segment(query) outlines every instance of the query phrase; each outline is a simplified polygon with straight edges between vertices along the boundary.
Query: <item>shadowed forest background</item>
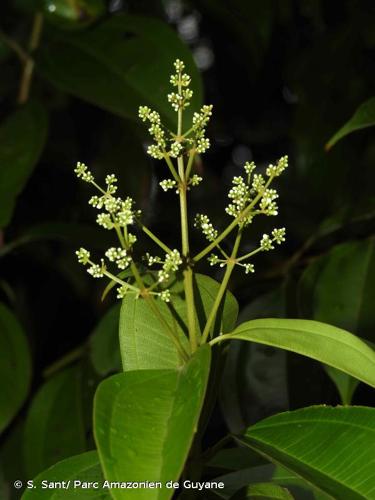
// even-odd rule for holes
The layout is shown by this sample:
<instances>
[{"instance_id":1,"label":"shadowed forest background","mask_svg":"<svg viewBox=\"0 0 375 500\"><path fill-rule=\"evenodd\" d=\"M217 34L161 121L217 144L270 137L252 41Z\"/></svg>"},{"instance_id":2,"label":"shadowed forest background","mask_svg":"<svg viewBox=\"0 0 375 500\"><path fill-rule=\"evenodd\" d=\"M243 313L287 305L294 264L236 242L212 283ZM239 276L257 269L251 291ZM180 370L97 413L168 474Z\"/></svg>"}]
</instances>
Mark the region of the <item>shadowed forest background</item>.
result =
<instances>
[{"instance_id":1,"label":"shadowed forest background","mask_svg":"<svg viewBox=\"0 0 375 500\"><path fill-rule=\"evenodd\" d=\"M91 417L93 392L102 378L121 369L117 337L119 304L112 292L102 301L103 282L92 280L77 263L74 251L81 245L101 252L111 246L111 235L95 225L95 215L86 202L93 191L75 179L73 170L77 161L85 162L100 180L110 173L117 175L122 195L133 195L148 224L171 247L180 238L175 194L158 190L158 182L166 177L165 165L147 156L148 130L137 117L138 105L150 105L172 126L174 117L166 97L175 58L183 59L193 79L194 96L191 113L203 103L213 103L213 115L208 131L212 147L195 165L204 182L191 194L191 213L205 212L218 227L225 227L227 195L232 177L240 174L244 162L254 160L261 169L287 153L290 166L280 184L280 212L276 227L287 227L287 242L276 251L258 258L254 276L236 271L231 287L241 304L240 320L265 317L312 318L341 327L375 343L375 262L373 233L375 224L375 144L371 124L375 124L375 5L373 1L265 0L128 1L117 0L5 0L0 5L0 341L1 404L5 410L0 417L0 498L19 498L9 485L13 478L28 479L63 458L92 448ZM271 348L239 343L231 345L224 374L226 382L207 436L207 445L273 413L315 404L374 404L372 389L311 360ZM262 233L272 229L276 221L260 220L247 232L244 249L252 249ZM10 357L8 333L16 330L20 340L12 348L22 355ZM328 143L359 109L363 109L338 140ZM221 272L205 263L199 269L220 281ZM192 246L199 250L203 242L200 233L192 231ZM144 241L140 235L139 253L145 253Z\"/></svg>"}]
</instances>

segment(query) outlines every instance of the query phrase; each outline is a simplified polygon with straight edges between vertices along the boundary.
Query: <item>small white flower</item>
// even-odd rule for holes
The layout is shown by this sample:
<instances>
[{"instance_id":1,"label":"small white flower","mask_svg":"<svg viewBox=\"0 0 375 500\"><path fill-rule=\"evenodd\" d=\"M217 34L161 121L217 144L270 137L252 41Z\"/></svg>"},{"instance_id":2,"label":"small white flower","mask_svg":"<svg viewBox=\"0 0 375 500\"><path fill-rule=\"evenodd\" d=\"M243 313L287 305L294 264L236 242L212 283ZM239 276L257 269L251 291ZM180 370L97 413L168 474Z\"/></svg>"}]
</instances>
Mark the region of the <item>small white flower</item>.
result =
<instances>
[{"instance_id":1,"label":"small white flower","mask_svg":"<svg viewBox=\"0 0 375 500\"><path fill-rule=\"evenodd\" d=\"M92 264L90 268L87 269L87 272L95 278L100 278L104 276L102 266L100 266L97 264Z\"/></svg>"},{"instance_id":2,"label":"small white flower","mask_svg":"<svg viewBox=\"0 0 375 500\"><path fill-rule=\"evenodd\" d=\"M245 265L244 263L245 273L247 274L256 272L255 271L254 265L250 263L246 263Z\"/></svg>"},{"instance_id":3,"label":"small white flower","mask_svg":"<svg viewBox=\"0 0 375 500\"><path fill-rule=\"evenodd\" d=\"M262 238L260 242L260 246L261 250L266 251L273 250L274 248L274 246L272 244L272 240L268 234L263 234Z\"/></svg>"},{"instance_id":4,"label":"small white flower","mask_svg":"<svg viewBox=\"0 0 375 500\"><path fill-rule=\"evenodd\" d=\"M214 228L207 215L203 214L197 214L195 218L194 225L195 227L199 228L206 237L208 241L213 241L217 238L218 234L218 231Z\"/></svg>"},{"instance_id":5,"label":"small white flower","mask_svg":"<svg viewBox=\"0 0 375 500\"><path fill-rule=\"evenodd\" d=\"M169 301L170 303L171 295L169 290L165 290L161 292L160 293L159 295L161 300L168 303Z\"/></svg>"},{"instance_id":6,"label":"small white flower","mask_svg":"<svg viewBox=\"0 0 375 500\"><path fill-rule=\"evenodd\" d=\"M75 252L78 258L78 262L84 265L85 265L89 262L90 256L90 252L84 248L81 247L80 249Z\"/></svg>"},{"instance_id":7,"label":"small white flower","mask_svg":"<svg viewBox=\"0 0 375 500\"><path fill-rule=\"evenodd\" d=\"M93 174L89 171L87 166L83 163L79 162L77 162L76 167L74 170L78 178L82 178L83 181L91 183L94 179L94 178Z\"/></svg>"},{"instance_id":8,"label":"small white flower","mask_svg":"<svg viewBox=\"0 0 375 500\"><path fill-rule=\"evenodd\" d=\"M165 192L176 187L176 181L171 179L166 179L162 181L159 184L161 187Z\"/></svg>"},{"instance_id":9,"label":"small white flower","mask_svg":"<svg viewBox=\"0 0 375 500\"><path fill-rule=\"evenodd\" d=\"M280 244L285 241L285 235L286 231L285 228L281 228L277 229L275 227L272 232L273 240L278 244Z\"/></svg>"}]
</instances>

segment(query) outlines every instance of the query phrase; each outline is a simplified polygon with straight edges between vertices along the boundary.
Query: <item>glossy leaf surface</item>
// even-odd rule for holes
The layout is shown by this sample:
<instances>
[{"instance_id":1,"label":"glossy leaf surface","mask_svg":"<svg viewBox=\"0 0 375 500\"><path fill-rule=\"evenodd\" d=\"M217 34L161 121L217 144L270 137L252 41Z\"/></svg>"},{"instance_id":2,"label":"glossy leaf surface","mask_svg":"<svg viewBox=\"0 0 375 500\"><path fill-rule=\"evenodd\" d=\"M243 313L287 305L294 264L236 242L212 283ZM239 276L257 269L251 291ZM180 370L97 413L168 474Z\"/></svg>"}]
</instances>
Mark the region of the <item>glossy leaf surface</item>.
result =
<instances>
[{"instance_id":1,"label":"glossy leaf surface","mask_svg":"<svg viewBox=\"0 0 375 500\"><path fill-rule=\"evenodd\" d=\"M373 473L375 460L375 409L363 407L311 407L291 412L287 412L270 417L249 428L241 441L276 463L282 465L334 498L344 498L348 500L354 500L373 497L375 490L375 477Z\"/></svg>"},{"instance_id":2,"label":"glossy leaf surface","mask_svg":"<svg viewBox=\"0 0 375 500\"><path fill-rule=\"evenodd\" d=\"M123 367L125 371L139 369L162 368L174 368L180 364L179 358L173 343L154 314L148 303L144 300L128 296L123 301L120 320L120 342ZM168 304L160 300L156 300L160 312L169 325L177 332L181 340L188 348L186 320L186 304L183 293L183 285L180 280L171 288L172 298ZM196 275L196 281L195 294L201 329L212 307L216 294L220 285L210 277L203 275ZM229 331L234 327L238 312L238 303L231 293L227 291L222 313L217 316L216 332L221 325L223 331Z\"/></svg>"},{"instance_id":3,"label":"glossy leaf surface","mask_svg":"<svg viewBox=\"0 0 375 500\"><path fill-rule=\"evenodd\" d=\"M127 372L112 376L101 383L95 397L94 421L95 425L95 437L105 477L110 481L158 481L165 482L179 479L193 439L203 402L210 366L210 348L205 346L199 349L184 368L172 370L141 370ZM111 490L112 496L117 500L136 498L138 500L169 499L173 494L173 489L163 489Z\"/></svg>"},{"instance_id":4,"label":"glossy leaf surface","mask_svg":"<svg viewBox=\"0 0 375 500\"><path fill-rule=\"evenodd\" d=\"M357 337L343 330L324 323L314 321L290 319L260 319L243 323L233 333L223 336L222 340L238 339L251 341L280 348L303 355L327 364L344 372L366 383L375 388L375 351Z\"/></svg>"},{"instance_id":5,"label":"glossy leaf surface","mask_svg":"<svg viewBox=\"0 0 375 500\"><path fill-rule=\"evenodd\" d=\"M104 480L99 461L98 455L96 451L92 451L70 457L55 464L34 478L33 483L34 488L27 489L22 496L22 500L40 500L85 499L106 500L111 498L108 489L103 489L102 487ZM42 481L52 484L56 482L63 482L70 485L65 489L42 487ZM99 487L84 487L84 483L97 482ZM82 482L79 485L78 481Z\"/></svg>"}]
</instances>

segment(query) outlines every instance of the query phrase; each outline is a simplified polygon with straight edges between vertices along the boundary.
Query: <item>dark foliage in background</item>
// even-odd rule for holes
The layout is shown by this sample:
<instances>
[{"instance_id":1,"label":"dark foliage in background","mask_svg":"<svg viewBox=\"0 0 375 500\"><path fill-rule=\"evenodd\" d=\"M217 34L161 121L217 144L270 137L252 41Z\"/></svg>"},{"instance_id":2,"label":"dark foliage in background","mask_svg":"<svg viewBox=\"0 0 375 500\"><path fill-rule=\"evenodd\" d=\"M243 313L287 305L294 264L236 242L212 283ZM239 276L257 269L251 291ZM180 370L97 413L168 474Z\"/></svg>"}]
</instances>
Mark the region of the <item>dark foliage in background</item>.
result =
<instances>
[{"instance_id":1,"label":"dark foliage in background","mask_svg":"<svg viewBox=\"0 0 375 500\"><path fill-rule=\"evenodd\" d=\"M137 117L138 104L151 104L168 120L172 119L164 95L173 61L177 56L199 67L194 72L197 107L202 87L205 102L215 105L209 132L212 147L196 166L206 180L193 195L193 212L206 211L219 226L224 224L224 208L230 181L248 159L262 166L288 153L290 166L280 186L280 226L287 227L287 241L278 252L258 258L255 276L236 274L232 285L242 307L242 319L261 317L295 317L317 319L345 328L374 343L374 228L375 149L371 127L349 135L329 149L324 146L360 105L372 97L375 81L375 7L372 1L224 0L169 1L7 0L0 9L0 300L14 313L26 334L32 361L32 377L27 366L27 351L23 364L30 386L24 388L15 415L10 415L1 439L2 478L31 477L60 459L91 447L90 420L92 395L100 378L119 369L119 356L115 351L118 307L111 293L102 301L103 284L92 281L77 264L73 251L81 245L101 250L108 247L105 231L95 228L93 211L85 204L90 192L72 175L76 161L85 161L99 178L113 172L119 177L122 193L134 195L150 226L172 243L178 238L173 196L157 191L157 181L165 177L160 164L145 155L147 136ZM236 431L274 412L319 403L334 404L352 399L353 403L371 405L373 392L362 384L356 389L349 377L326 371L319 363L269 348L232 344L225 369L227 382L208 434L209 445L229 430ZM244 242L249 250L269 227L265 222L255 224ZM8 317L0 311L0 329L16 328ZM375 122L373 106L365 124ZM192 244L203 244L198 233Z\"/></svg>"}]
</instances>

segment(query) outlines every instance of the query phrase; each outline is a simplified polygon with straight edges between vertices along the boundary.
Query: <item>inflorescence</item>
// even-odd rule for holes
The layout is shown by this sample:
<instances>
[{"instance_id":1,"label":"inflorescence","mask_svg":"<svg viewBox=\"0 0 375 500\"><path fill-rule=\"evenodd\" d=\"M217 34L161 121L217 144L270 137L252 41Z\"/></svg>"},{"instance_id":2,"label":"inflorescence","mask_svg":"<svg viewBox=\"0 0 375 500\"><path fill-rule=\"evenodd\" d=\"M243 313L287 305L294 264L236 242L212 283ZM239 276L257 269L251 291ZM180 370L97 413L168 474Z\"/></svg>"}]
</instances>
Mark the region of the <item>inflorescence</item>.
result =
<instances>
[{"instance_id":1,"label":"inflorescence","mask_svg":"<svg viewBox=\"0 0 375 500\"><path fill-rule=\"evenodd\" d=\"M81 248L76 252L79 262L87 267L87 272L94 278L106 277L118 284L117 293L118 298L123 298L127 294L133 294L137 297L144 292L139 283L139 273L134 258L133 247L138 238L130 229L137 224L164 250L164 257L152 256L148 253L142 258L149 268L159 267L154 273L155 279L152 285L145 288L148 294L157 296L162 300L168 302L172 299L168 285L173 275L186 265L179 249L168 249L153 233L140 223L141 211L135 209L133 199L129 197L123 199L117 196L117 180L114 174L106 175L104 188L97 184L93 174L85 164L78 162L75 169L76 176L95 187L100 193L90 198L89 204L98 210L97 224L108 230L114 230L120 245L109 248L98 262L93 261L88 250ZM190 106L194 91L190 88L191 78L185 71L185 64L177 59L174 64L175 72L169 79L175 90L168 95L168 100L174 111L178 113L179 126L177 134L170 131L162 123L160 115L146 106L139 106L139 117L144 122L148 122L150 135L153 141L146 152L153 158L159 160L164 159L172 177L161 180L160 185L163 191L174 190L177 194L182 189L188 190L201 182L203 178L192 172L195 155L205 153L210 146L210 142L206 135L206 128L212 114L212 105L204 105L199 112L193 112L191 128L182 133L181 119L183 110ZM265 176L255 172L256 166L253 162L244 164L244 175L234 177L228 194L229 204L224 210L233 220L227 233L238 226L241 230L250 224L256 215L276 216L278 212L277 200L279 194L269 185L288 167L288 159L285 155L275 165L271 164L267 167ZM193 225L200 230L209 243L207 250L217 249L220 255L212 253L207 257L210 265L226 266L231 259L221 246L223 239L206 214L197 214ZM263 234L258 247L251 252L233 259L236 265L243 267L246 273L254 273L254 265L249 261L256 253L273 250L278 245L285 241L285 228L274 228L270 235ZM182 158L187 159L183 177L177 171L174 162ZM129 267L136 279L125 281L121 277ZM112 273L109 266L116 267Z\"/></svg>"}]
</instances>

